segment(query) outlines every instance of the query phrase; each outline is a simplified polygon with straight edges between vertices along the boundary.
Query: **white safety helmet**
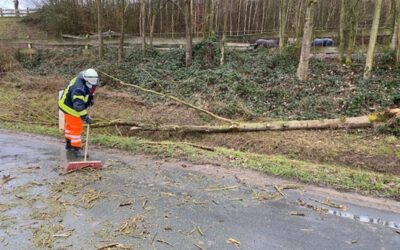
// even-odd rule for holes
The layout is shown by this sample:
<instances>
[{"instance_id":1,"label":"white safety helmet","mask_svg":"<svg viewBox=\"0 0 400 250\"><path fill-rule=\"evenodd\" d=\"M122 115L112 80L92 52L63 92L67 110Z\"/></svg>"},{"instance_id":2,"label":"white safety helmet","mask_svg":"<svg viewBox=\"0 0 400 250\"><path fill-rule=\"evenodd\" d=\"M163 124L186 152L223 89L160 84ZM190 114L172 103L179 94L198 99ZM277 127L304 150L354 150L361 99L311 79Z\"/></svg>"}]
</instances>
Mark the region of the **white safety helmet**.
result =
<instances>
[{"instance_id":1,"label":"white safety helmet","mask_svg":"<svg viewBox=\"0 0 400 250\"><path fill-rule=\"evenodd\" d=\"M89 68L89 69L84 70L82 74L85 81L91 85L96 86L98 83L98 74L93 68Z\"/></svg>"}]
</instances>

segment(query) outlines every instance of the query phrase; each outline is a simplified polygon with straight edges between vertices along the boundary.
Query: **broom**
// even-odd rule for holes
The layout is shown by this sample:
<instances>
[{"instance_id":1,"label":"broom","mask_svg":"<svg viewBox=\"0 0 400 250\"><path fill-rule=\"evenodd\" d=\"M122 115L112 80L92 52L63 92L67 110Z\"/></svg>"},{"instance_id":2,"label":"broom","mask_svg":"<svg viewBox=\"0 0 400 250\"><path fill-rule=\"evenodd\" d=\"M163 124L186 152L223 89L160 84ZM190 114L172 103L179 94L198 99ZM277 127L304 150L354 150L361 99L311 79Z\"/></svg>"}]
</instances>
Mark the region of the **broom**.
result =
<instances>
[{"instance_id":1,"label":"broom","mask_svg":"<svg viewBox=\"0 0 400 250\"><path fill-rule=\"evenodd\" d=\"M80 169L87 168L91 168L100 169L102 168L102 164L101 161L87 161L87 156L88 146L89 136L90 126L91 125L87 124L87 129L85 145L84 157L84 161L74 162L69 162L66 167L66 171L68 172L72 172ZM90 109L89 112L87 113L90 113Z\"/></svg>"}]
</instances>

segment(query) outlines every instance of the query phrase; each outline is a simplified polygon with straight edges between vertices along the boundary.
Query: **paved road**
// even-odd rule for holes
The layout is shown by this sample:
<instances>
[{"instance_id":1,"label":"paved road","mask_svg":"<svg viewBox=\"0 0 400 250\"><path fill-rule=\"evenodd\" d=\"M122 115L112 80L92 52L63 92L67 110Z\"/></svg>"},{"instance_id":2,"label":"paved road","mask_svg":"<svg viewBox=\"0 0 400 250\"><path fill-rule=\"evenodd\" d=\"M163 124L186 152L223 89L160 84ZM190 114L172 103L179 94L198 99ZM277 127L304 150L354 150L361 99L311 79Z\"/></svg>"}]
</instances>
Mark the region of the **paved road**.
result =
<instances>
[{"instance_id":1,"label":"paved road","mask_svg":"<svg viewBox=\"0 0 400 250\"><path fill-rule=\"evenodd\" d=\"M281 196L271 184L276 183L281 186L285 181L270 178L253 172L207 165L200 165L139 155L132 156L125 152L102 149L92 149L91 159L101 159L106 167L100 171L81 171L65 175L63 169L67 160L62 141L51 138L28 135L17 135L0 130L0 238L0 249L41 249L48 247L55 249L95 249L115 242L134 249L366 249L400 249L400 213L396 202L364 199L374 206L393 210L386 211L375 208L369 208L343 201L344 196L351 197L352 201L365 198L349 194L341 195L328 190L324 194L332 194L330 201L346 206L346 211L323 205L324 199L313 188L282 190L285 196Z\"/></svg>"}]
</instances>

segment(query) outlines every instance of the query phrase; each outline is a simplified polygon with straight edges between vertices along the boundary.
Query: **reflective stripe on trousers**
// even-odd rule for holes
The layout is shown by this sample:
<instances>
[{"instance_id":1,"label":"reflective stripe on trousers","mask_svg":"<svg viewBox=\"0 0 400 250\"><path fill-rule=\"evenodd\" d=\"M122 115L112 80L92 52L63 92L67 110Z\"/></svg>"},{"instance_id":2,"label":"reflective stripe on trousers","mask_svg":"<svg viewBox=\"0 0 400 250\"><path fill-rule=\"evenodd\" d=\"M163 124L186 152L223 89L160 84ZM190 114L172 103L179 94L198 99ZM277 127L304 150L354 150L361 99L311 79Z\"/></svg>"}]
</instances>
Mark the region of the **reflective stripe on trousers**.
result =
<instances>
[{"instance_id":1,"label":"reflective stripe on trousers","mask_svg":"<svg viewBox=\"0 0 400 250\"><path fill-rule=\"evenodd\" d=\"M80 117L76 117L65 113L64 115L65 119L65 138L71 140L71 146L74 147L81 147L81 135L83 131L83 123Z\"/></svg>"}]
</instances>

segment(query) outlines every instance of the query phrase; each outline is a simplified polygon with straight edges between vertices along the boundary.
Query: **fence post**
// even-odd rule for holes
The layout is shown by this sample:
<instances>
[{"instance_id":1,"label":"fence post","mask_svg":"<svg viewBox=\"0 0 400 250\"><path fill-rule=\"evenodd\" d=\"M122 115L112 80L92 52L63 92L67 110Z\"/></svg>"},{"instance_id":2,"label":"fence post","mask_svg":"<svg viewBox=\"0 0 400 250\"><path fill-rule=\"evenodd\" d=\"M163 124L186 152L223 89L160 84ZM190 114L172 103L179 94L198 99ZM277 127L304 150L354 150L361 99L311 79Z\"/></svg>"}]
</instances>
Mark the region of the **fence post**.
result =
<instances>
[{"instance_id":1,"label":"fence post","mask_svg":"<svg viewBox=\"0 0 400 250\"><path fill-rule=\"evenodd\" d=\"M84 46L84 48L82 52L83 52L83 56L89 57L91 54L91 52L89 46L89 36L88 34L84 37L86 38L86 42Z\"/></svg>"},{"instance_id":2,"label":"fence post","mask_svg":"<svg viewBox=\"0 0 400 250\"><path fill-rule=\"evenodd\" d=\"M29 8L27 8L27 15L29 15Z\"/></svg>"},{"instance_id":3,"label":"fence post","mask_svg":"<svg viewBox=\"0 0 400 250\"><path fill-rule=\"evenodd\" d=\"M4 9L0 8L0 17L3 17L3 10Z\"/></svg>"},{"instance_id":4,"label":"fence post","mask_svg":"<svg viewBox=\"0 0 400 250\"><path fill-rule=\"evenodd\" d=\"M28 33L27 38L29 40L28 43L28 48L31 49L33 48L30 35Z\"/></svg>"}]
</instances>

